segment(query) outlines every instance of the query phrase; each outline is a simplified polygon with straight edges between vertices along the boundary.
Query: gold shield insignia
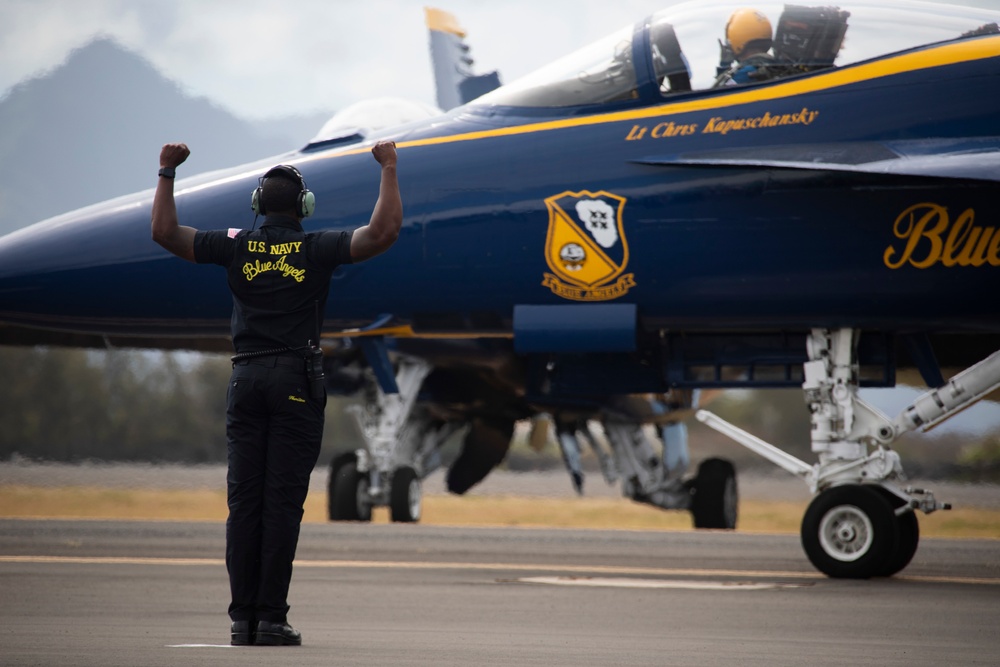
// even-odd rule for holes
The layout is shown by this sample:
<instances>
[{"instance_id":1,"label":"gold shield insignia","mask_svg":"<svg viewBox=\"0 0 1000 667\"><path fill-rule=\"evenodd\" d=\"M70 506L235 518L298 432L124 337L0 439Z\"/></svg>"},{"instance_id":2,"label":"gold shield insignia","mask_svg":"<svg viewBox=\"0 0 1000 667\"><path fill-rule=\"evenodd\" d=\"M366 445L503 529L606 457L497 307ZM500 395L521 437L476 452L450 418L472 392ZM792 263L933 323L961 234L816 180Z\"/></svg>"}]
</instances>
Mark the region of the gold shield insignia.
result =
<instances>
[{"instance_id":1,"label":"gold shield insignia","mask_svg":"<svg viewBox=\"0 0 1000 667\"><path fill-rule=\"evenodd\" d=\"M635 285L634 274L624 274L629 258L629 250L624 231L623 216L626 198L603 191L567 191L544 200L549 212L549 224L545 248L546 262L553 273L545 273L543 284L560 297L580 301L602 301L614 299L624 295Z\"/></svg>"}]
</instances>

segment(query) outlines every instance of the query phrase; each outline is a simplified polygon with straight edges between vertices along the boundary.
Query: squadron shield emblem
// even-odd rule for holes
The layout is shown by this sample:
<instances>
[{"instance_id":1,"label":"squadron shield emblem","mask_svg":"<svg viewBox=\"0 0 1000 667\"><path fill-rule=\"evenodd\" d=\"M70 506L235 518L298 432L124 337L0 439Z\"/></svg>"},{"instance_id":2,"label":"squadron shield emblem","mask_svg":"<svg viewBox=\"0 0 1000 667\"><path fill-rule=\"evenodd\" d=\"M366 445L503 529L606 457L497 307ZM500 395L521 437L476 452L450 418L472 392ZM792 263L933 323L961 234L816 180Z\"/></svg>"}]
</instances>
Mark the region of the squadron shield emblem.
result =
<instances>
[{"instance_id":1,"label":"squadron shield emblem","mask_svg":"<svg viewBox=\"0 0 1000 667\"><path fill-rule=\"evenodd\" d=\"M545 273L543 284L560 297L578 301L605 301L623 296L635 285L633 273L623 275L629 259L629 251L623 228L622 214L627 199L604 191L593 193L588 191L574 192L567 191L544 200L549 212L549 224L545 249L546 261L552 273Z\"/></svg>"}]
</instances>

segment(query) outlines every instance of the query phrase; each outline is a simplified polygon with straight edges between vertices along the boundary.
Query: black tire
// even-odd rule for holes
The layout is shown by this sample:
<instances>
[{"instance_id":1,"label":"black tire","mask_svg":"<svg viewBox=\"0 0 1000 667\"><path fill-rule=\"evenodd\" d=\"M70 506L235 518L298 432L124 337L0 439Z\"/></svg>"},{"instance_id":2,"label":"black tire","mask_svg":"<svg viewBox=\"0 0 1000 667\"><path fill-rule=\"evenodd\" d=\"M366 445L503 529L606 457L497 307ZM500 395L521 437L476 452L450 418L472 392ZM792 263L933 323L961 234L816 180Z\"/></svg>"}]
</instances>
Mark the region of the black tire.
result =
<instances>
[{"instance_id":1,"label":"black tire","mask_svg":"<svg viewBox=\"0 0 1000 667\"><path fill-rule=\"evenodd\" d=\"M390 499L390 514L392 522L411 523L419 521L421 514L422 500L421 483L413 467L404 466L396 470L392 476Z\"/></svg>"},{"instance_id":2,"label":"black tire","mask_svg":"<svg viewBox=\"0 0 1000 667\"><path fill-rule=\"evenodd\" d=\"M498 417L493 418L481 417L473 420L469 432L466 434L460 454L452 464L446 476L446 484L449 492L458 495L462 495L485 478L493 469L503 461L510 447L515 421Z\"/></svg>"},{"instance_id":3,"label":"black tire","mask_svg":"<svg viewBox=\"0 0 1000 667\"><path fill-rule=\"evenodd\" d=\"M368 481L366 476L358 471L356 461L349 461L337 468L330 481L329 503L329 515L331 521L359 521L366 522L371 521L371 504L367 500Z\"/></svg>"},{"instance_id":4,"label":"black tire","mask_svg":"<svg viewBox=\"0 0 1000 667\"><path fill-rule=\"evenodd\" d=\"M919 524L915 511L909 510L896 517L898 538L891 554L876 576L890 577L901 571L909 564L916 552L919 541ZM891 507L896 510L905 505L906 501L883 487L877 487L883 496L889 501Z\"/></svg>"},{"instance_id":5,"label":"black tire","mask_svg":"<svg viewBox=\"0 0 1000 667\"><path fill-rule=\"evenodd\" d=\"M356 452L343 452L333 457L330 464L330 468L328 476L328 491L327 495L328 517L329 521L346 520L341 517L342 512L339 504L335 501L336 493L338 471L345 465L349 463L356 463L357 457Z\"/></svg>"},{"instance_id":6,"label":"black tire","mask_svg":"<svg viewBox=\"0 0 1000 667\"><path fill-rule=\"evenodd\" d=\"M866 485L844 485L825 490L814 498L804 516L801 529L801 542L808 558L817 569L830 577L864 579L880 575L896 548L899 530L897 521L891 505L878 488Z\"/></svg>"},{"instance_id":7,"label":"black tire","mask_svg":"<svg viewBox=\"0 0 1000 667\"><path fill-rule=\"evenodd\" d=\"M715 458L702 461L691 488L692 494L691 512L695 528L704 529L735 529L738 516L738 490L735 469L731 461Z\"/></svg>"}]
</instances>

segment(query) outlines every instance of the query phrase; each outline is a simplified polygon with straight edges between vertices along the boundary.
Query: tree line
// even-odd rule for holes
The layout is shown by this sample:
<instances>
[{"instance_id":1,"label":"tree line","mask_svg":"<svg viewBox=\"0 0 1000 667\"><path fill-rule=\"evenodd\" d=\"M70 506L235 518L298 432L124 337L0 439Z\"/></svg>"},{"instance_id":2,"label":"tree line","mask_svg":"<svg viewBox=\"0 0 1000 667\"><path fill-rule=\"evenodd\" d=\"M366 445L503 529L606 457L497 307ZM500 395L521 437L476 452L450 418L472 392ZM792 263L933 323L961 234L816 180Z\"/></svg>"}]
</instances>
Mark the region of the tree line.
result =
<instances>
[{"instance_id":1,"label":"tree line","mask_svg":"<svg viewBox=\"0 0 1000 667\"><path fill-rule=\"evenodd\" d=\"M228 356L156 351L0 347L0 460L16 454L27 458L66 461L93 459L124 461L225 462L227 452L225 430L226 394L231 367ZM328 406L324 450L353 445L356 430L333 399Z\"/></svg>"},{"instance_id":2,"label":"tree line","mask_svg":"<svg viewBox=\"0 0 1000 667\"><path fill-rule=\"evenodd\" d=\"M179 352L0 347L0 461L16 455L32 459L75 461L93 459L116 461L224 462L227 450L225 432L226 393L231 366L228 356ZM721 416L810 463L816 458L809 445L809 416L800 389L727 392L707 406ZM1000 434L989 433L970 438L960 434L943 437L909 434L896 443L909 473L1000 479ZM331 397L328 403L321 466L336 452L355 448L361 445L359 432L344 407L352 401ZM770 465L691 419L691 456L720 455L735 459L743 465ZM558 465L558 449L553 442L546 450L537 464Z\"/></svg>"}]
</instances>

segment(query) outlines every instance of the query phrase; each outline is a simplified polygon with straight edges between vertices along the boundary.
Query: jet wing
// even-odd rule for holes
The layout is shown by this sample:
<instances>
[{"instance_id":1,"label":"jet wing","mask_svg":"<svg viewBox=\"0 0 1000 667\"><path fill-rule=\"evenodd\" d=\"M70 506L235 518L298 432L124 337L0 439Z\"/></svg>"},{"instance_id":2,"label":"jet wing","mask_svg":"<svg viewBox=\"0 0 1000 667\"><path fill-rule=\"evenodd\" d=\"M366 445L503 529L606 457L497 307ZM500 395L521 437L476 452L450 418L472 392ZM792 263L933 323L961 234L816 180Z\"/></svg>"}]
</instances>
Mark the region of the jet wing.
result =
<instances>
[{"instance_id":1,"label":"jet wing","mask_svg":"<svg viewBox=\"0 0 1000 667\"><path fill-rule=\"evenodd\" d=\"M670 166L747 167L832 171L1000 182L1000 136L887 142L859 142L828 144L806 144L726 149L641 158L633 161L642 164Z\"/></svg>"}]
</instances>

